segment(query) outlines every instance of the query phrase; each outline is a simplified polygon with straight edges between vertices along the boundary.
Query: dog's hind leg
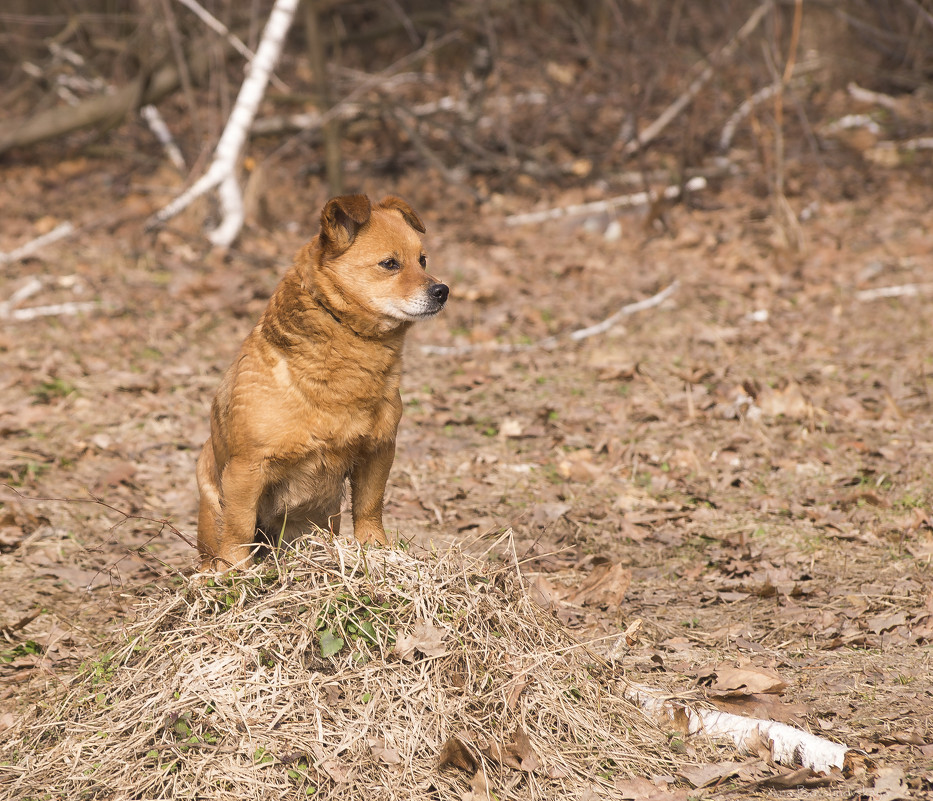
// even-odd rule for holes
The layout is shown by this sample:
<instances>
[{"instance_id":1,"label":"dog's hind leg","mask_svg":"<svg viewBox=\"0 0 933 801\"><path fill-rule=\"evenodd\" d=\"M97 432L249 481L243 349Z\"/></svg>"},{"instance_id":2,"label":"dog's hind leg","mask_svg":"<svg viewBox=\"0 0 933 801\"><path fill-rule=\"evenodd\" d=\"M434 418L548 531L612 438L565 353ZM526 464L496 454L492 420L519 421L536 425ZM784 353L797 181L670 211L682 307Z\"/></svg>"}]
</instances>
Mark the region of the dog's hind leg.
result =
<instances>
[{"instance_id":1,"label":"dog's hind leg","mask_svg":"<svg viewBox=\"0 0 933 801\"><path fill-rule=\"evenodd\" d=\"M214 557L219 549L219 538L218 534L221 516L221 505L220 492L217 482L217 474L211 440L207 440L197 461L197 482L199 490L199 505L197 545L201 559L201 571L211 570Z\"/></svg>"}]
</instances>

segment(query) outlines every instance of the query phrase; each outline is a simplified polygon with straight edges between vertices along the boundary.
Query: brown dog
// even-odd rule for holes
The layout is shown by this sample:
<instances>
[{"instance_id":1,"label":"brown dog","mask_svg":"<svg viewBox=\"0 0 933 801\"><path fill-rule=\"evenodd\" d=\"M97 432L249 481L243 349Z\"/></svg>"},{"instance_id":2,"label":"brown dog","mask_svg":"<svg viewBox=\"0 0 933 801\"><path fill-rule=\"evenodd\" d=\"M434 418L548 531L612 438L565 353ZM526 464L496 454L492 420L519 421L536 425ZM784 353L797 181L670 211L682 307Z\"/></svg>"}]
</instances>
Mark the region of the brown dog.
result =
<instances>
[{"instance_id":1,"label":"brown dog","mask_svg":"<svg viewBox=\"0 0 933 801\"><path fill-rule=\"evenodd\" d=\"M198 458L197 475L200 497L198 540L202 572L248 565L258 532L269 542L290 541L313 526L338 532L345 480L349 476L355 537L363 543L387 543L382 520L384 491L394 457L397 428L402 412L399 390L404 336L412 322L436 315L445 305L449 288L425 272L426 259L419 234L425 231L422 221L406 202L391 195L374 207L364 194L332 198L322 210L320 234L301 250L222 381L211 410L211 435Z\"/></svg>"}]
</instances>

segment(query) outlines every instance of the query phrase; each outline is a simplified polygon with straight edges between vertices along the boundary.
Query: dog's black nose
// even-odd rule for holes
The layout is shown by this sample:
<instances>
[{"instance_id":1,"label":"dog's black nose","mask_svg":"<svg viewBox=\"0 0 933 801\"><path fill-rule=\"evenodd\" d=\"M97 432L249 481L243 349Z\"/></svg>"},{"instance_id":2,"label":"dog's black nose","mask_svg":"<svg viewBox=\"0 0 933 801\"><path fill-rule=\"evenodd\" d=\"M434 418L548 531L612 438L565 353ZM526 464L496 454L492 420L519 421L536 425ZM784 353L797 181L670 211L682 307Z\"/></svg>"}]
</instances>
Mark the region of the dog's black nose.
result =
<instances>
[{"instance_id":1,"label":"dog's black nose","mask_svg":"<svg viewBox=\"0 0 933 801\"><path fill-rule=\"evenodd\" d=\"M428 289L428 293L432 299L441 304L445 303L448 297L449 292L449 288L447 285L440 283L435 283Z\"/></svg>"}]
</instances>

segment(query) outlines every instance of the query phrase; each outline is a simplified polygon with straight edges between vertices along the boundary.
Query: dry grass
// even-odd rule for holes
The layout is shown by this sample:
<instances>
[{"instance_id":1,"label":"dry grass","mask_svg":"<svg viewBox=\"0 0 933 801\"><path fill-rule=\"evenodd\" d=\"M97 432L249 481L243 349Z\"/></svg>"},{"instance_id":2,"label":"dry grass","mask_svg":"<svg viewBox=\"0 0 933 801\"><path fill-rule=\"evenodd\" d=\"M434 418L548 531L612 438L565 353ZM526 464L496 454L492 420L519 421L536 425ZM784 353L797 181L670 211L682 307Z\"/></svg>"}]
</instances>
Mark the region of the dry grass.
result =
<instances>
[{"instance_id":1,"label":"dry grass","mask_svg":"<svg viewBox=\"0 0 933 801\"><path fill-rule=\"evenodd\" d=\"M400 549L366 550L353 543L312 536L290 552L216 584L152 600L111 651L87 666L68 688L19 724L0 748L0 798L155 798L244 799L287 798L440 799L475 797L559 799L613 797L614 782L638 774L671 772L675 765L665 736L612 688L620 677L529 600L515 567L495 568L453 550L418 558Z\"/></svg>"}]
</instances>

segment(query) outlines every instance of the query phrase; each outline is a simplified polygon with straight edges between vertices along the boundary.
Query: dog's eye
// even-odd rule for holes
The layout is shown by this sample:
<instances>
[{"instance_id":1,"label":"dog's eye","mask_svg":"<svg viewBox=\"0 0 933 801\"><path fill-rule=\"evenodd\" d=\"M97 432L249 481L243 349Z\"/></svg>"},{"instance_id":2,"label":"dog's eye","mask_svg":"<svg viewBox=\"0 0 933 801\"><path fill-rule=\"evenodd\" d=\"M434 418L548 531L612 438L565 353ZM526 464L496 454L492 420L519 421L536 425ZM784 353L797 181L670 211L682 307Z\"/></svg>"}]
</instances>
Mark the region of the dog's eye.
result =
<instances>
[{"instance_id":1,"label":"dog's eye","mask_svg":"<svg viewBox=\"0 0 933 801\"><path fill-rule=\"evenodd\" d=\"M387 270L395 271L400 269L400 265L398 261L393 257L382 260L379 264L382 267Z\"/></svg>"},{"instance_id":2,"label":"dog's eye","mask_svg":"<svg viewBox=\"0 0 933 801\"><path fill-rule=\"evenodd\" d=\"M426 268L426 264L427 260L425 255L423 254L419 257L419 262L422 268Z\"/></svg>"}]
</instances>

